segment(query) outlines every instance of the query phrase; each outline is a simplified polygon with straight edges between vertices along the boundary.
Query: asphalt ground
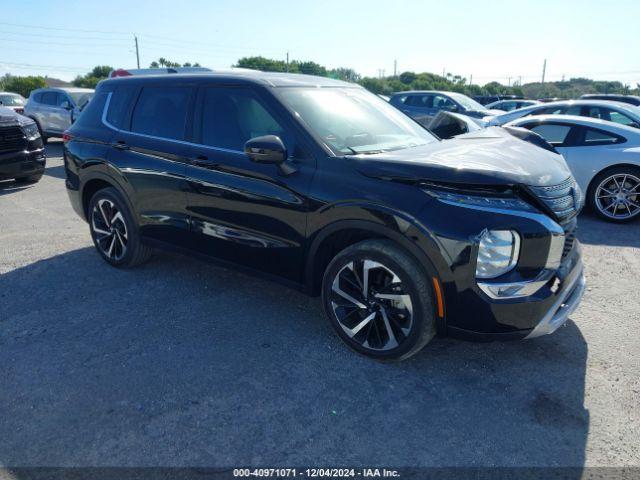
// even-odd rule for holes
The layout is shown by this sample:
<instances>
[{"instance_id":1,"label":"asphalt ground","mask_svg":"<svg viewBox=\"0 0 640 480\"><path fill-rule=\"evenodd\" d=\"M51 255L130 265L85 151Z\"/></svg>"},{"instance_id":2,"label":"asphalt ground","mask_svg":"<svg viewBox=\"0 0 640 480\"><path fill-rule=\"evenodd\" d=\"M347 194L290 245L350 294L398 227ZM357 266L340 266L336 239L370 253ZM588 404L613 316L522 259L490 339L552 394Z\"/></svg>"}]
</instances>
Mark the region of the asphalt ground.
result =
<instances>
[{"instance_id":1,"label":"asphalt ground","mask_svg":"<svg viewBox=\"0 0 640 480\"><path fill-rule=\"evenodd\" d=\"M382 364L352 353L340 342L323 316L320 301L281 286L175 254L158 254L150 263L128 272L111 268L94 251L86 224L72 211L65 192L60 143L51 142L46 176L34 186L0 181L0 466L13 466L459 466L640 466L640 293L640 223L617 226L582 213L578 236L583 245L588 291L567 325L552 335L530 341L480 344L437 338L415 357L402 363Z\"/></svg>"}]
</instances>

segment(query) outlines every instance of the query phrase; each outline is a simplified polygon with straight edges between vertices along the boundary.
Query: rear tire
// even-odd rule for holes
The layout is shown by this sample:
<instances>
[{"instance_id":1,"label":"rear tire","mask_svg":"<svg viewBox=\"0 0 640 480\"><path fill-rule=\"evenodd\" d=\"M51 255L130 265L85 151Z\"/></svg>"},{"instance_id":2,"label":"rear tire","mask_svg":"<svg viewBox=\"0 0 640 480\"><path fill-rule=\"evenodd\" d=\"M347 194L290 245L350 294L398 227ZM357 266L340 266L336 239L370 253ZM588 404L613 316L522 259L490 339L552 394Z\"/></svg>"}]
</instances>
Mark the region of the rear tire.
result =
<instances>
[{"instance_id":1,"label":"rear tire","mask_svg":"<svg viewBox=\"0 0 640 480\"><path fill-rule=\"evenodd\" d=\"M587 193L589 205L594 212L602 219L616 223L626 223L640 218L640 168L628 166L620 166L601 172L592 180Z\"/></svg>"},{"instance_id":2,"label":"rear tire","mask_svg":"<svg viewBox=\"0 0 640 480\"><path fill-rule=\"evenodd\" d=\"M366 240L353 245L338 253L326 269L322 284L322 296L325 312L339 337L352 349L369 357L380 360L403 360L415 354L427 344L436 334L436 324L432 290L427 275L410 254L390 240Z\"/></svg>"},{"instance_id":3,"label":"rear tire","mask_svg":"<svg viewBox=\"0 0 640 480\"><path fill-rule=\"evenodd\" d=\"M110 187L100 190L94 194L90 201L88 211L88 217L90 232L95 246L98 252L106 262L113 266L121 268L130 268L144 263L150 259L152 254L152 249L141 243L138 227L125 201L115 188Z\"/></svg>"}]
</instances>

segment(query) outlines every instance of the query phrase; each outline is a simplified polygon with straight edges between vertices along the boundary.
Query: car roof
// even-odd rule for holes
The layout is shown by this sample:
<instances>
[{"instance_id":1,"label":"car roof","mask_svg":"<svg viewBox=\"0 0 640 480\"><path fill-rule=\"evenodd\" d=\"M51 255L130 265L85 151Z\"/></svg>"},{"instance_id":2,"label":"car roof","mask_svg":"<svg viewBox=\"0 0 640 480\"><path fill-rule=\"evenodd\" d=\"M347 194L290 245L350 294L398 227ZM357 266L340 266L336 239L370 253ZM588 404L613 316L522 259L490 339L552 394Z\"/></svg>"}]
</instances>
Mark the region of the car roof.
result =
<instances>
[{"instance_id":1,"label":"car roof","mask_svg":"<svg viewBox=\"0 0 640 480\"><path fill-rule=\"evenodd\" d=\"M394 93L393 96L411 94L441 94L448 95L454 93L458 93L456 92L445 91L429 90L408 90L410 91L406 91L398 92Z\"/></svg>"},{"instance_id":2,"label":"car roof","mask_svg":"<svg viewBox=\"0 0 640 480\"><path fill-rule=\"evenodd\" d=\"M626 103L612 100L590 99L578 99L574 100L562 100L544 103L540 105L540 107L545 106L545 107L567 105L589 105L602 106L604 107L613 105L617 107L628 109L631 107L632 110L638 108Z\"/></svg>"},{"instance_id":3,"label":"car roof","mask_svg":"<svg viewBox=\"0 0 640 480\"><path fill-rule=\"evenodd\" d=\"M151 75L130 76L107 79L100 82L101 86L117 85L125 83L143 84L154 83L172 83L177 81L204 82L214 80L221 83L227 82L255 84L271 87L338 87L363 88L358 85L339 80L323 77L310 75L274 72L264 72L252 70L192 73L183 73Z\"/></svg>"},{"instance_id":4,"label":"car roof","mask_svg":"<svg viewBox=\"0 0 640 480\"><path fill-rule=\"evenodd\" d=\"M11 95L20 96L20 97L22 96L18 93L6 91L0 91L0 95Z\"/></svg>"},{"instance_id":5,"label":"car roof","mask_svg":"<svg viewBox=\"0 0 640 480\"><path fill-rule=\"evenodd\" d=\"M93 89L76 87L44 87L34 90L33 92L59 91L63 92L72 93L90 93L95 91Z\"/></svg>"},{"instance_id":6,"label":"car roof","mask_svg":"<svg viewBox=\"0 0 640 480\"><path fill-rule=\"evenodd\" d=\"M624 125L617 123L596 118L571 115L553 114L548 115L539 115L524 117L515 120L506 124L515 126L533 121L544 122L550 121L567 123L603 129L608 131L629 134L636 136L640 136L640 129Z\"/></svg>"}]
</instances>

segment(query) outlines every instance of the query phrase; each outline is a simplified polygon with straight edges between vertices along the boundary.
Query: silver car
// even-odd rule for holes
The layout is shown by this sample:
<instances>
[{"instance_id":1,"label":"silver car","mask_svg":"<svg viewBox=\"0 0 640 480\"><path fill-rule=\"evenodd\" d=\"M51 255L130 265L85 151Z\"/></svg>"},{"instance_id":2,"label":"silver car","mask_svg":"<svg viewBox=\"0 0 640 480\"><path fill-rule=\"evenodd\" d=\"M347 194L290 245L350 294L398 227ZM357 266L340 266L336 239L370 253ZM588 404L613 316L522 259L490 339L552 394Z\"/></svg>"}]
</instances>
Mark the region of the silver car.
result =
<instances>
[{"instance_id":1,"label":"silver car","mask_svg":"<svg viewBox=\"0 0 640 480\"><path fill-rule=\"evenodd\" d=\"M43 88L32 91L24 108L24 114L35 121L45 142L50 137L61 137L63 132L71 126L74 117L76 117L93 96L94 90L82 88Z\"/></svg>"},{"instance_id":2,"label":"silver car","mask_svg":"<svg viewBox=\"0 0 640 480\"><path fill-rule=\"evenodd\" d=\"M542 136L562 154L582 191L586 192L587 202L598 215L605 219L616 222L625 222L640 218L640 129L592 118L563 115L544 115L522 118L505 125L525 128Z\"/></svg>"},{"instance_id":3,"label":"silver car","mask_svg":"<svg viewBox=\"0 0 640 480\"><path fill-rule=\"evenodd\" d=\"M16 93L8 92L0 92L0 106L5 107L11 109L17 113L23 114L24 108L26 101L22 96Z\"/></svg>"},{"instance_id":4,"label":"silver car","mask_svg":"<svg viewBox=\"0 0 640 480\"><path fill-rule=\"evenodd\" d=\"M640 107L617 102L600 100L567 100L540 104L515 110L491 117L485 117L481 120L488 126L499 126L523 117L537 115L542 115L561 114L595 118L613 122L631 127L640 128Z\"/></svg>"}]
</instances>

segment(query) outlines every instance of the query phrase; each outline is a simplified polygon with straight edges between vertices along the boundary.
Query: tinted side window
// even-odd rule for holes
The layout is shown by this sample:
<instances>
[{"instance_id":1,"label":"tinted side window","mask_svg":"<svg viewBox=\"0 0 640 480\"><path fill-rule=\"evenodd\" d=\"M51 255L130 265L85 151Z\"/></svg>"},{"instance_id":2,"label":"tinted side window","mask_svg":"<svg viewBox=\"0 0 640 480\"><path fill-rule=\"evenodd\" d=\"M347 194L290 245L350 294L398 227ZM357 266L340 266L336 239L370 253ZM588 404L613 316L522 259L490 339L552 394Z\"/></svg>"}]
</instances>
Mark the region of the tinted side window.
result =
<instances>
[{"instance_id":1,"label":"tinted side window","mask_svg":"<svg viewBox=\"0 0 640 480\"><path fill-rule=\"evenodd\" d=\"M265 135L276 135L280 137L290 150L291 148L289 140L285 135L284 130L250 90L237 88L218 88L212 87L205 90L203 102L201 132L201 143L215 147L243 151L245 142L252 138Z\"/></svg>"},{"instance_id":2,"label":"tinted side window","mask_svg":"<svg viewBox=\"0 0 640 480\"><path fill-rule=\"evenodd\" d=\"M631 118L621 113L605 107L587 107L587 116L617 123L625 125L631 125L635 122Z\"/></svg>"},{"instance_id":3,"label":"tinted side window","mask_svg":"<svg viewBox=\"0 0 640 480\"><path fill-rule=\"evenodd\" d=\"M558 145L564 143L572 127L566 125L554 124L538 124L529 129L542 136L546 140L550 143Z\"/></svg>"},{"instance_id":4,"label":"tinted side window","mask_svg":"<svg viewBox=\"0 0 640 480\"><path fill-rule=\"evenodd\" d=\"M54 106L57 105L57 93L55 92L43 92L41 95L41 102L42 104Z\"/></svg>"},{"instance_id":5,"label":"tinted side window","mask_svg":"<svg viewBox=\"0 0 640 480\"><path fill-rule=\"evenodd\" d=\"M430 108L432 104L433 97L430 95L412 95L406 98L405 104L413 107L424 108Z\"/></svg>"},{"instance_id":6,"label":"tinted side window","mask_svg":"<svg viewBox=\"0 0 640 480\"><path fill-rule=\"evenodd\" d=\"M142 89L132 115L131 130L133 132L169 139L183 140L185 136L185 129L191 89L187 87L175 86L165 87L146 87Z\"/></svg>"},{"instance_id":7,"label":"tinted side window","mask_svg":"<svg viewBox=\"0 0 640 480\"><path fill-rule=\"evenodd\" d=\"M448 98L444 96L440 95L434 95L433 98L433 108L440 109L451 110L456 106L454 102Z\"/></svg>"},{"instance_id":8,"label":"tinted side window","mask_svg":"<svg viewBox=\"0 0 640 480\"><path fill-rule=\"evenodd\" d=\"M82 127L86 127L99 128L101 125L101 119L107 95L106 93L99 93L93 97L82 111L76 121L76 125L80 125Z\"/></svg>"},{"instance_id":9,"label":"tinted side window","mask_svg":"<svg viewBox=\"0 0 640 480\"><path fill-rule=\"evenodd\" d=\"M610 144L621 143L625 140L623 138L605 131L600 130L591 128L586 128L583 143L586 146L605 145Z\"/></svg>"},{"instance_id":10,"label":"tinted side window","mask_svg":"<svg viewBox=\"0 0 640 480\"><path fill-rule=\"evenodd\" d=\"M135 91L135 87L128 85L122 85L124 86L119 86L112 92L106 117L107 122L113 126L120 129L127 130L129 129L127 114Z\"/></svg>"}]
</instances>

